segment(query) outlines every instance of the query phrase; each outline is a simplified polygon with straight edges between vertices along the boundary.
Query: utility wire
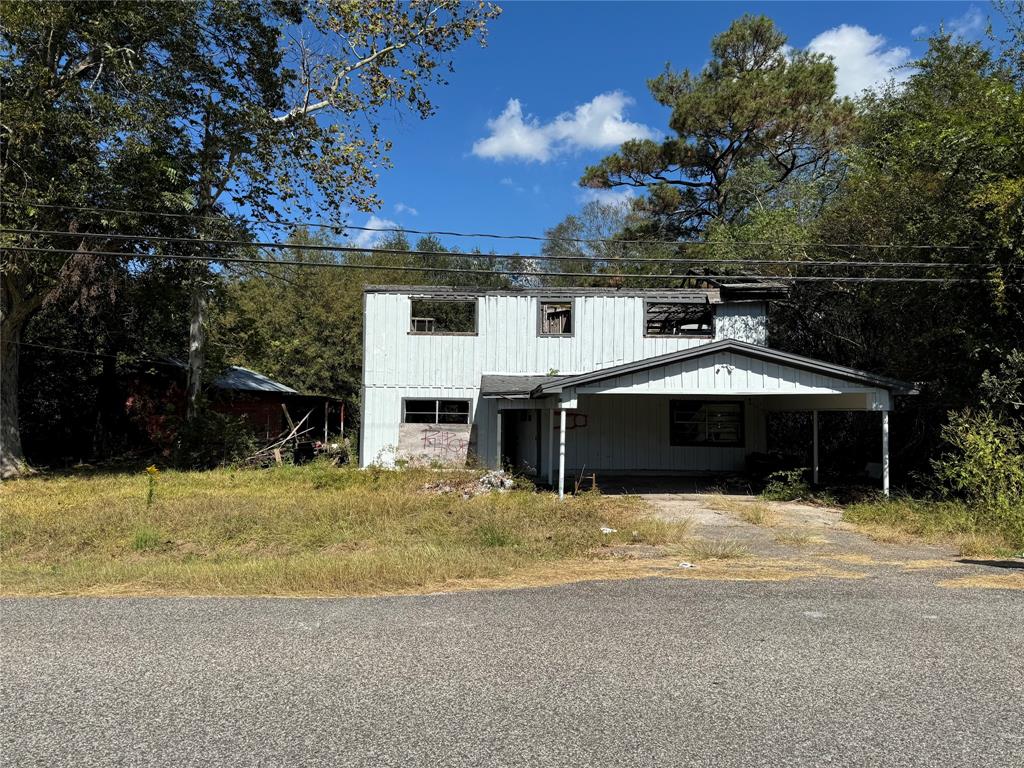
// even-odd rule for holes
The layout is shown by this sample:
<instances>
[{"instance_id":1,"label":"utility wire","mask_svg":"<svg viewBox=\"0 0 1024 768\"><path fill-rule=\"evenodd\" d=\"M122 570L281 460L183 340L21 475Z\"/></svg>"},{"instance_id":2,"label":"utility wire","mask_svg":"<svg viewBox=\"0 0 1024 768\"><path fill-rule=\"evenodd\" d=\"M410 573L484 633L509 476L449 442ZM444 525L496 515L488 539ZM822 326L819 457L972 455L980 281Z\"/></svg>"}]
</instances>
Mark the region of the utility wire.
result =
<instances>
[{"instance_id":1,"label":"utility wire","mask_svg":"<svg viewBox=\"0 0 1024 768\"><path fill-rule=\"evenodd\" d=\"M365 263L312 262L289 260L268 261L263 259L170 254L146 254L111 251L83 251L79 249L65 249L24 246L3 246L0 250L45 254L59 254L136 259L159 259L228 264L254 264L265 268L273 265L317 268L407 272L518 276L525 277L569 277L617 279L665 280L698 279L710 280L739 279L809 282L823 281L846 282L928 283L987 282L981 278L943 277L937 278L842 276L834 277L828 276L741 274L661 274L582 272L560 272L517 270L498 271L489 269L384 265Z\"/></svg>"},{"instance_id":2,"label":"utility wire","mask_svg":"<svg viewBox=\"0 0 1024 768\"><path fill-rule=\"evenodd\" d=\"M535 261L560 261L577 262L712 265L719 266L733 264L774 265L805 267L851 266L893 268L956 268L977 269L987 267L981 264L940 262L837 261L817 260L798 261L782 259L709 259L615 256L605 258L588 256L525 256L518 254L480 254L449 251L407 250L320 244L307 244L203 238L192 238L180 236L87 232L70 233L58 230L37 230L18 228L0 228L0 234L31 235L54 237L88 238L127 241L149 241L174 244L211 245L236 248L287 249L325 253L403 255L430 257L511 259Z\"/></svg>"},{"instance_id":3,"label":"utility wire","mask_svg":"<svg viewBox=\"0 0 1024 768\"><path fill-rule=\"evenodd\" d=\"M196 221L241 222L291 228L312 228L339 232L350 230L374 233L398 233L431 236L508 240L522 240L538 242L561 242L583 244L609 243L662 245L680 247L737 247L741 246L812 248L856 248L912 250L971 250L977 247L969 245L935 244L824 243L749 241L723 242L603 238L580 238L509 234L477 233L437 230L418 230L399 227L368 227L346 224L332 224L321 222L291 221L261 217L231 216L198 216L186 213L160 212L92 206L81 206L52 204L0 199L0 206L7 205L100 213L110 213L184 219Z\"/></svg>"}]
</instances>

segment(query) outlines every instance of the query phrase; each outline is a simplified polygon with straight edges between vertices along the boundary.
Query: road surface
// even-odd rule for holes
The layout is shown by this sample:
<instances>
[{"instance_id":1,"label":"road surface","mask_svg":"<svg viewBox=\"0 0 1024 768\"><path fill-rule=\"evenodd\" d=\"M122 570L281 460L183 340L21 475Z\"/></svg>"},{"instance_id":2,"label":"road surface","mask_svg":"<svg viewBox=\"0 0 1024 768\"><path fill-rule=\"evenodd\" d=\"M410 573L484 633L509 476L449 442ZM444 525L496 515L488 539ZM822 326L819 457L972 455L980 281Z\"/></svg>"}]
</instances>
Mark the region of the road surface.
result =
<instances>
[{"instance_id":1,"label":"road surface","mask_svg":"<svg viewBox=\"0 0 1024 768\"><path fill-rule=\"evenodd\" d=\"M839 766L1021 765L1024 746L1024 592L1007 589L949 589L925 574L877 571L861 579L803 579L785 582L649 578L520 590L362 599L8 599L1 601L0 758L4 766Z\"/></svg>"}]
</instances>

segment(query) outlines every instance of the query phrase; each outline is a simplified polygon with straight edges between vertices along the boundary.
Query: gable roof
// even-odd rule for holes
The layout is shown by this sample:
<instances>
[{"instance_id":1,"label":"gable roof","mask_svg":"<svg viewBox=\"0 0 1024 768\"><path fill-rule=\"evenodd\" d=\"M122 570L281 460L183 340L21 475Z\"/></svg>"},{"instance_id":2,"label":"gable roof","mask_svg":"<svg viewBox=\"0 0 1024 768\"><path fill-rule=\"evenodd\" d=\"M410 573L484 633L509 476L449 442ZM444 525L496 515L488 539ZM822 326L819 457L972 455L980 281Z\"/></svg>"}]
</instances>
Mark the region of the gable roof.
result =
<instances>
[{"instance_id":1,"label":"gable roof","mask_svg":"<svg viewBox=\"0 0 1024 768\"><path fill-rule=\"evenodd\" d=\"M631 373L644 371L682 361L695 359L723 352L733 352L753 358L885 389L902 394L918 394L912 384L872 373L732 339L726 339L687 349L573 376L554 377L553 381L541 383L531 391L531 395L536 397L559 392L568 387L583 385Z\"/></svg>"}]
</instances>

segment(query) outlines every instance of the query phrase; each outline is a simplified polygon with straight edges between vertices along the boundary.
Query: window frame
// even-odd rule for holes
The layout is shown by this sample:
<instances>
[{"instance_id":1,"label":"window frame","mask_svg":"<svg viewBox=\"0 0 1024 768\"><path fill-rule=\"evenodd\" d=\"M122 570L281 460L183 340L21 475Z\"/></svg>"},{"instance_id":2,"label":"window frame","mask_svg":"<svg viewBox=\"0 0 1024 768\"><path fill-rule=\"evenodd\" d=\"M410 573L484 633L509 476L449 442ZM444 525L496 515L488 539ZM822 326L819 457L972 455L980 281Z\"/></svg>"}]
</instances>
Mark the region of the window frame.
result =
<instances>
[{"instance_id":1,"label":"window frame","mask_svg":"<svg viewBox=\"0 0 1024 768\"><path fill-rule=\"evenodd\" d=\"M669 446L674 447L731 448L746 447L745 402L736 400L699 400L671 399L669 403L668 419L669 423ZM684 407L691 408L696 405L701 407L724 406L738 406L737 437L735 441L723 442L714 442L707 440L708 428L707 416L705 416L705 441L683 440L677 439L674 428L676 410ZM700 424L699 420L687 423Z\"/></svg>"},{"instance_id":2,"label":"window frame","mask_svg":"<svg viewBox=\"0 0 1024 768\"><path fill-rule=\"evenodd\" d=\"M419 336L475 336L479 334L479 297L465 298L418 296L409 296L409 320L407 324L407 334ZM435 319L418 316L413 314L413 306L414 302L453 303L473 304L473 331L418 331L413 329L414 319Z\"/></svg>"},{"instance_id":3,"label":"window frame","mask_svg":"<svg viewBox=\"0 0 1024 768\"><path fill-rule=\"evenodd\" d=\"M401 403L400 424L420 424L432 426L472 425L472 398L424 397L403 397ZM411 422L406 420L407 414L407 402L434 401L434 421L426 422L417 421ZM464 403L466 407L466 421L438 421L441 414L440 402Z\"/></svg>"},{"instance_id":4,"label":"window frame","mask_svg":"<svg viewBox=\"0 0 1024 768\"><path fill-rule=\"evenodd\" d=\"M642 328L644 338L652 338L656 339L667 338L681 338L714 339L716 334L717 312L714 305L706 302L702 304L697 302L686 301L675 299L660 300L656 299L645 299L643 305ZM679 334L653 334L648 332L648 309L650 304L698 306L712 314L708 332L690 332Z\"/></svg>"},{"instance_id":5,"label":"window frame","mask_svg":"<svg viewBox=\"0 0 1024 768\"><path fill-rule=\"evenodd\" d=\"M576 313L575 302L573 298L569 297L560 298L556 297L547 297L537 299L537 336L540 338L571 338L574 336L576 327L575 317ZM570 331L567 333L547 333L543 331L543 321L544 319L543 308L545 304L553 304L568 305L570 314Z\"/></svg>"}]
</instances>

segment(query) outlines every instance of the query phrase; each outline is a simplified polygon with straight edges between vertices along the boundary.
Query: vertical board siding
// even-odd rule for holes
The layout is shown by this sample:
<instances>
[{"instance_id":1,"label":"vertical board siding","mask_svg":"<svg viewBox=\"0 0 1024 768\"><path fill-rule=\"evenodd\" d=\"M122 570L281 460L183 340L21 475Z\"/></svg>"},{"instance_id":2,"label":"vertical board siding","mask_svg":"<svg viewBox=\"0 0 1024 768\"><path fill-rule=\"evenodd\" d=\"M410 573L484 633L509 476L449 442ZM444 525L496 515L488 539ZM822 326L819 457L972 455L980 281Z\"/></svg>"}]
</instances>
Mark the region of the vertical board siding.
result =
<instances>
[{"instance_id":1,"label":"vertical board siding","mask_svg":"<svg viewBox=\"0 0 1024 768\"><path fill-rule=\"evenodd\" d=\"M566 374L591 371L728 338L764 345L766 338L767 319L764 303L717 304L715 338L659 337L646 338L643 334L644 298L632 296L586 296L573 298L573 335L569 337L538 337L538 296L490 295L477 299L477 334L468 336L409 335L411 298L403 293L373 292L365 295L363 422L360 464L391 463L398 438L402 398L468 398L472 400L473 449L481 461L491 467L497 463L495 426L497 403L478 398L481 375L488 373L544 375L553 370ZM633 426L623 423L619 432L608 432L602 462L611 461L621 453L615 446L629 441ZM635 404L637 418L650 416L649 405ZM664 388L666 383L658 380L656 386Z\"/></svg>"}]
</instances>

